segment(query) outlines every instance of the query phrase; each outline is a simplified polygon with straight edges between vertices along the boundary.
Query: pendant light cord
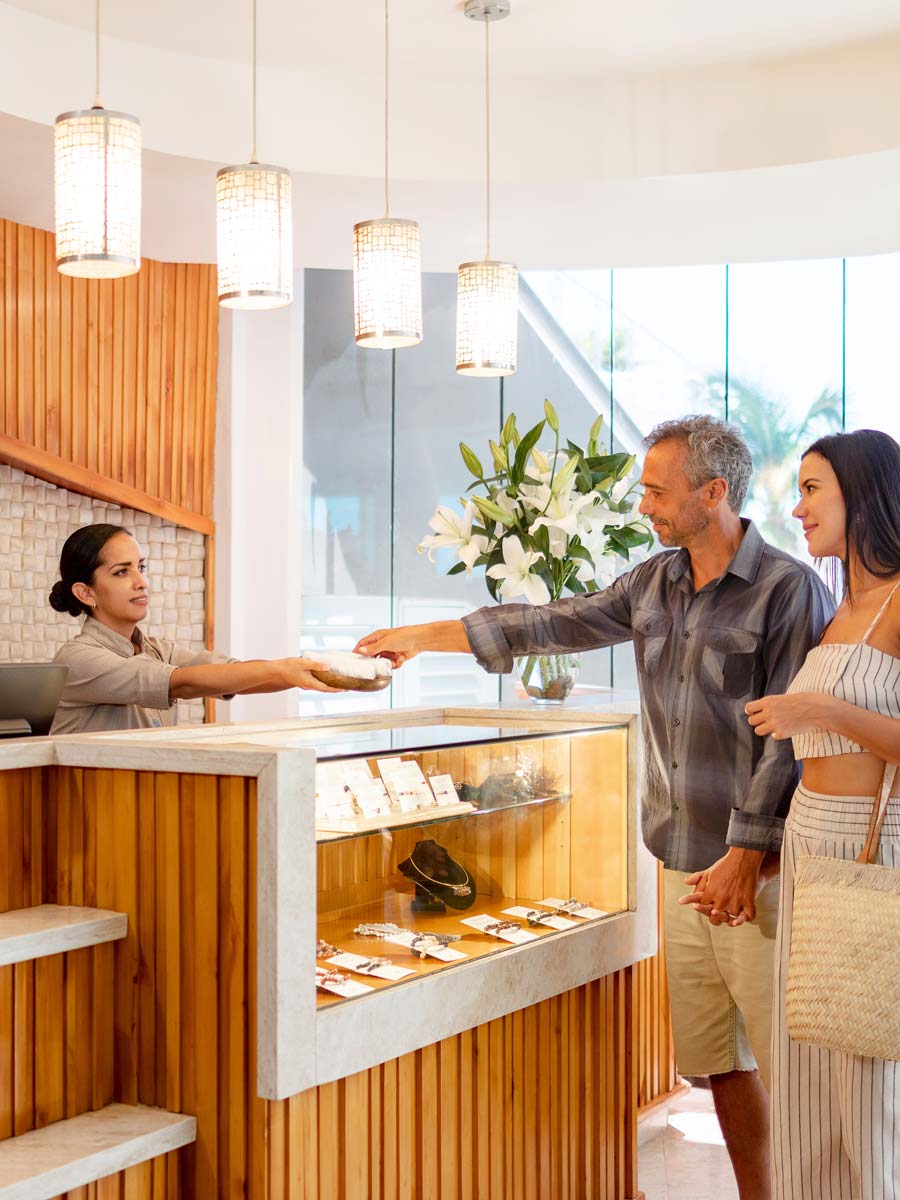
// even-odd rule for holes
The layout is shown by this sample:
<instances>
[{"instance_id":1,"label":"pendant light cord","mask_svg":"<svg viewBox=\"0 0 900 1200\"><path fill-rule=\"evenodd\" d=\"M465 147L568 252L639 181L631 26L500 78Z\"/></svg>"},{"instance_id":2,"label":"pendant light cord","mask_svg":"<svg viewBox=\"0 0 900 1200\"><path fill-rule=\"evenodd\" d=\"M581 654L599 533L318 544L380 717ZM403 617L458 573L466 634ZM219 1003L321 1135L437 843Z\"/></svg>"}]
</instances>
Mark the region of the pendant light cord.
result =
<instances>
[{"instance_id":1,"label":"pendant light cord","mask_svg":"<svg viewBox=\"0 0 900 1200\"><path fill-rule=\"evenodd\" d=\"M490 261L491 253L491 123L490 100L490 19L486 19L484 23L485 33L485 81L486 153L486 199L485 203L486 225L486 244L485 259Z\"/></svg>"},{"instance_id":2,"label":"pendant light cord","mask_svg":"<svg viewBox=\"0 0 900 1200\"><path fill-rule=\"evenodd\" d=\"M252 101L251 105L252 113L252 146L250 162L254 164L258 162L257 155L257 0L252 0Z\"/></svg>"},{"instance_id":3,"label":"pendant light cord","mask_svg":"<svg viewBox=\"0 0 900 1200\"><path fill-rule=\"evenodd\" d=\"M96 0L95 9L95 94L93 107L98 108L102 107L100 96L100 0Z\"/></svg>"},{"instance_id":4,"label":"pendant light cord","mask_svg":"<svg viewBox=\"0 0 900 1200\"><path fill-rule=\"evenodd\" d=\"M384 14L385 18L384 41L384 176L385 217L389 216L389 0L385 0Z\"/></svg>"}]
</instances>

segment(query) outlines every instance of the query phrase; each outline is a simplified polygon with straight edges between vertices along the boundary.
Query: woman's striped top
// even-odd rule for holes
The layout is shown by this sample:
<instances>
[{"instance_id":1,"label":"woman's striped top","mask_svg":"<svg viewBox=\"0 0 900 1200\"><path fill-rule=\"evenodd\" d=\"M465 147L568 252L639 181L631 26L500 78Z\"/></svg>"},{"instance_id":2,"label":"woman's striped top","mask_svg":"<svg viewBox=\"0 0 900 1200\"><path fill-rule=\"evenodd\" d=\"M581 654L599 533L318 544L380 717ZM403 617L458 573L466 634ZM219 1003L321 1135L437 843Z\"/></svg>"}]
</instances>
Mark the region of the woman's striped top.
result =
<instances>
[{"instance_id":1,"label":"woman's striped top","mask_svg":"<svg viewBox=\"0 0 900 1200\"><path fill-rule=\"evenodd\" d=\"M821 643L809 651L802 667L789 686L788 693L829 693L861 708L900 720L900 659L869 645L868 640L900 585L899 580L883 604L860 643ZM864 747L833 731L817 729L792 737L795 758L799 759L829 757L843 754L864 752Z\"/></svg>"}]
</instances>

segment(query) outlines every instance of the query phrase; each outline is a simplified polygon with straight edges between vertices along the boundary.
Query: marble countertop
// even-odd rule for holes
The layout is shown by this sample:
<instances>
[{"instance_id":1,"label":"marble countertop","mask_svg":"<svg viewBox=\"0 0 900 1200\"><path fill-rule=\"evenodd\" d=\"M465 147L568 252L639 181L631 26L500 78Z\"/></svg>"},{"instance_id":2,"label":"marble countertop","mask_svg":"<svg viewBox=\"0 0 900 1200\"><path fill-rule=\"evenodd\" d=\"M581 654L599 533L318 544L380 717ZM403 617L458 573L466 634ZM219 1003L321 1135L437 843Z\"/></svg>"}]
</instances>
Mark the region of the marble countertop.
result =
<instances>
[{"instance_id":1,"label":"marble countertop","mask_svg":"<svg viewBox=\"0 0 900 1200\"><path fill-rule=\"evenodd\" d=\"M445 723L520 726L534 732L569 728L634 715L640 711L637 692L602 689L572 697L558 708L541 708L526 700L475 706L439 706L386 709L383 713L368 712L251 723L227 723L38 738L0 740L0 770L58 765L257 776L276 754L300 750L315 750L318 741L332 740L341 735L354 736L367 730L408 729ZM403 750L414 748L414 734Z\"/></svg>"}]
</instances>

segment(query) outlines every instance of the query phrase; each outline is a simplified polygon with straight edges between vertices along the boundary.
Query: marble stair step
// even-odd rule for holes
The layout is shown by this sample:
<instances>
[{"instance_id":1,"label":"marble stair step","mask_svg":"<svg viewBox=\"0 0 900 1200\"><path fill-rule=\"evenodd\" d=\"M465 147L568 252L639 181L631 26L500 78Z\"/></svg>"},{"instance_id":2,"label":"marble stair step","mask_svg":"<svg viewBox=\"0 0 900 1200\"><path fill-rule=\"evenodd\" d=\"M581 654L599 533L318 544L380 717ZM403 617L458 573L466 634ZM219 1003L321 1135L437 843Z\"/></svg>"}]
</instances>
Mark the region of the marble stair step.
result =
<instances>
[{"instance_id":1,"label":"marble stair step","mask_svg":"<svg viewBox=\"0 0 900 1200\"><path fill-rule=\"evenodd\" d=\"M120 939L127 934L127 914L96 908L46 904L34 907L12 910L0 914L0 967Z\"/></svg>"},{"instance_id":2,"label":"marble stair step","mask_svg":"<svg viewBox=\"0 0 900 1200\"><path fill-rule=\"evenodd\" d=\"M193 1142L196 1138L196 1118L154 1108L116 1103L0 1142L0 1200L47 1200Z\"/></svg>"}]
</instances>

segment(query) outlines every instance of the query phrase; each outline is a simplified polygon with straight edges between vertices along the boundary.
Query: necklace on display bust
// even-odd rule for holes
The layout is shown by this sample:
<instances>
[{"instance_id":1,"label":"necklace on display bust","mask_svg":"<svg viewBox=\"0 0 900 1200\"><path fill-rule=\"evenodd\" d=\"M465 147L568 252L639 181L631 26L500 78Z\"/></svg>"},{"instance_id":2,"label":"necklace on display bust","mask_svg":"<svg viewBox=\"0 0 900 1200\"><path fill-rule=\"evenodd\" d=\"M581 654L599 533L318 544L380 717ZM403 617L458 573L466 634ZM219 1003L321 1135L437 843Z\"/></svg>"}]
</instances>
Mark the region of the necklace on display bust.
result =
<instances>
[{"instance_id":1,"label":"necklace on display bust","mask_svg":"<svg viewBox=\"0 0 900 1200\"><path fill-rule=\"evenodd\" d=\"M423 839L416 843L410 855L398 865L399 871L416 884L416 895L412 907L413 911L443 912L448 905L457 910L467 909L474 903L476 896L474 881L468 871L451 857L446 848L432 839Z\"/></svg>"}]
</instances>

